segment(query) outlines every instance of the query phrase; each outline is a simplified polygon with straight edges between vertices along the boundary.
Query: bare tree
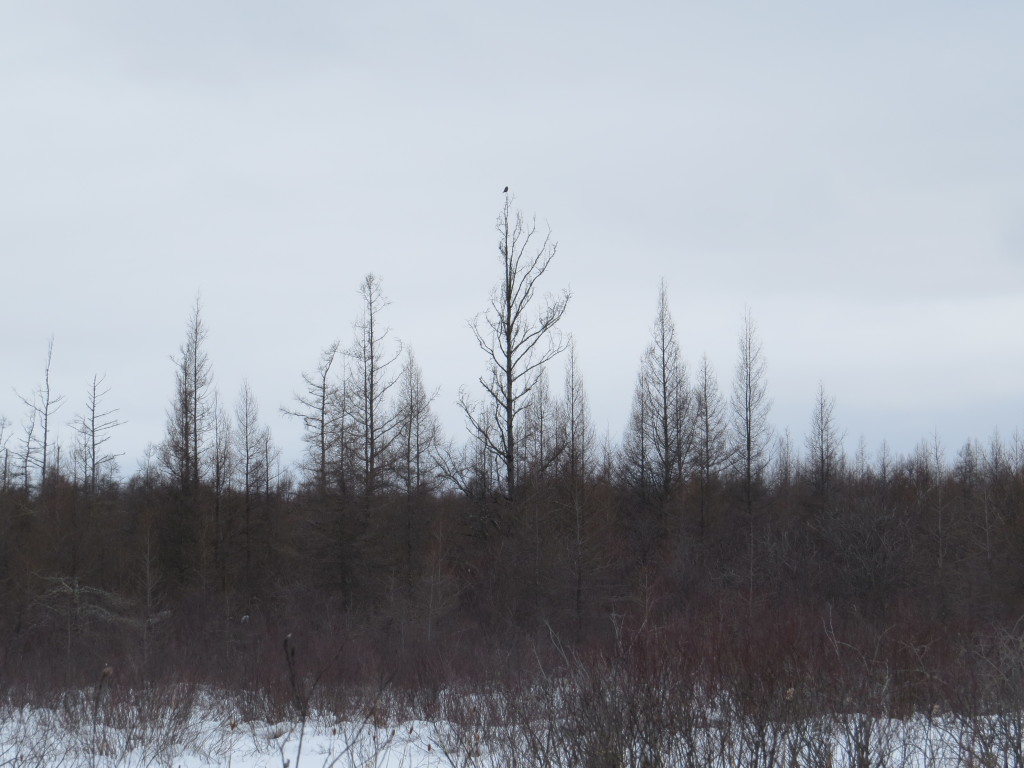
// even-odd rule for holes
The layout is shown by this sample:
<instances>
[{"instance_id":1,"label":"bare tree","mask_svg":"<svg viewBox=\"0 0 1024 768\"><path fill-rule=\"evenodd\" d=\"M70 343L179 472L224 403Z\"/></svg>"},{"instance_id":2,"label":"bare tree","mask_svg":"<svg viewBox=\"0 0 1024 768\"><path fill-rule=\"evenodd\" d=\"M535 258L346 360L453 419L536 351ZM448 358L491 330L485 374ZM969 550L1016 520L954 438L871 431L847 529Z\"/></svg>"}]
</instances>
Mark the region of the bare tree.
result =
<instances>
[{"instance_id":1,"label":"bare tree","mask_svg":"<svg viewBox=\"0 0 1024 768\"><path fill-rule=\"evenodd\" d=\"M281 408L284 413L301 419L304 427L303 441L307 444L308 469L312 477L312 483L320 496L326 495L330 478L338 431L337 386L332 375L340 345L339 341L334 341L322 351L315 372L302 374L304 385L303 391L294 395L297 406L291 409Z\"/></svg>"},{"instance_id":2,"label":"bare tree","mask_svg":"<svg viewBox=\"0 0 1024 768\"><path fill-rule=\"evenodd\" d=\"M212 520L205 521L201 537L202 542L212 541L212 554L214 566L219 577L222 589L227 587L227 565L230 543L235 533L235 523L232 504L227 503L228 491L232 488L236 458L233 431L229 414L220 399L218 392L214 392L210 407L211 439L209 447L209 482L212 487L213 503ZM204 546L202 554L207 554Z\"/></svg>"},{"instance_id":3,"label":"bare tree","mask_svg":"<svg viewBox=\"0 0 1024 768\"><path fill-rule=\"evenodd\" d=\"M186 339L179 349L179 356L171 358L175 366L175 384L171 405L167 415L166 435L160 447L161 465L176 489L173 510L161 521L160 548L165 569L174 573L178 583L184 583L192 572L205 570L207 552L205 544L220 527L220 513L219 502L224 474L219 471L220 450L212 463L208 459L210 433L218 427L216 448L220 448L219 412L212 394L212 373L205 347L207 328L202 319L200 302L197 298L187 323ZM201 512L201 486L210 467L214 468L215 498L213 519Z\"/></svg>"},{"instance_id":4,"label":"bare tree","mask_svg":"<svg viewBox=\"0 0 1024 768\"><path fill-rule=\"evenodd\" d=\"M388 392L399 378L389 372L401 354L401 345L389 342L390 328L381 324L381 313L390 303L383 294L379 277L371 273L364 278L359 290L363 305L361 314L355 325L355 340L347 354L352 361L349 395L351 404L350 411L359 445L361 485L365 494L372 495L381 490L384 484L386 467L382 466L395 436L398 419L395 413L387 407Z\"/></svg>"},{"instance_id":5,"label":"bare tree","mask_svg":"<svg viewBox=\"0 0 1024 768\"><path fill-rule=\"evenodd\" d=\"M203 456L213 414L210 403L210 391L212 383L212 373L205 346L208 331L201 314L201 303L197 297L189 318L185 343L179 349L179 356L172 359L175 364L175 393L168 416L166 437L162 447L162 457L165 468L175 480L183 493L194 496L202 480L204 471Z\"/></svg>"},{"instance_id":6,"label":"bare tree","mask_svg":"<svg viewBox=\"0 0 1024 768\"><path fill-rule=\"evenodd\" d=\"M948 470L944 447L935 429L930 439L922 440L910 460L910 467L918 490L917 503L919 512L926 521L924 538L933 550L932 578L939 584L944 584L958 554L959 530L965 521L954 513L953 505L945 489ZM939 611L945 612L948 608L949 590L940 589Z\"/></svg>"},{"instance_id":7,"label":"bare tree","mask_svg":"<svg viewBox=\"0 0 1024 768\"><path fill-rule=\"evenodd\" d=\"M501 275L491 294L489 308L470 323L478 345L488 358L488 373L478 379L485 392L484 407L480 409L463 390L458 400L473 434L502 465L506 498L514 498L519 478L518 423L545 364L566 347L557 327L571 298L568 291L539 300L536 294L542 277L547 271L556 253L556 244L551 241L550 231L543 237L538 236L535 221L527 222L520 211L513 212L511 199L508 195L496 224Z\"/></svg>"},{"instance_id":8,"label":"bare tree","mask_svg":"<svg viewBox=\"0 0 1024 768\"><path fill-rule=\"evenodd\" d=\"M791 488L798 474L799 468L799 453L795 448L789 428L785 427L776 439L772 457L771 478L775 491L781 496L785 495Z\"/></svg>"},{"instance_id":9,"label":"bare tree","mask_svg":"<svg viewBox=\"0 0 1024 768\"><path fill-rule=\"evenodd\" d=\"M105 387L105 376L93 375L87 394L85 412L73 421L79 438L79 451L82 467L83 480L90 493L95 494L100 480L108 478L116 471L116 458L122 454L113 454L105 451L104 447L111 437L110 432L123 423L116 417L117 409L106 410L101 401L110 393L109 387Z\"/></svg>"},{"instance_id":10,"label":"bare tree","mask_svg":"<svg viewBox=\"0 0 1024 768\"><path fill-rule=\"evenodd\" d=\"M263 463L264 437L268 430L260 424L258 404L248 381L243 381L236 401L235 412L235 429L237 458L235 469L238 487L248 500L262 491L265 485L266 468Z\"/></svg>"},{"instance_id":11,"label":"bare tree","mask_svg":"<svg viewBox=\"0 0 1024 768\"><path fill-rule=\"evenodd\" d=\"M812 414L810 430L806 439L810 477L813 489L821 500L825 501L830 492L843 463L842 435L836 425L834 415L835 399L826 395L823 385L820 381Z\"/></svg>"},{"instance_id":12,"label":"bare tree","mask_svg":"<svg viewBox=\"0 0 1024 768\"><path fill-rule=\"evenodd\" d=\"M732 454L739 478L743 504L746 514L748 540L747 581L748 619L752 621L753 613L755 570L755 503L764 491L766 471L771 462L772 429L767 418L772 404L767 395L766 364L754 321L748 308L745 313L739 340L739 353L732 394Z\"/></svg>"},{"instance_id":13,"label":"bare tree","mask_svg":"<svg viewBox=\"0 0 1024 768\"><path fill-rule=\"evenodd\" d=\"M883 440L878 452L877 463L877 473L882 486L885 487L889 484L892 478L893 466L894 458L890 447L887 441Z\"/></svg>"},{"instance_id":14,"label":"bare tree","mask_svg":"<svg viewBox=\"0 0 1024 768\"><path fill-rule=\"evenodd\" d=\"M519 421L519 434L517 441L520 453L519 465L520 483L524 481L527 474L535 481L540 481L546 478L562 450L556 425L556 404L551 396L546 369L541 369L540 375Z\"/></svg>"},{"instance_id":15,"label":"bare tree","mask_svg":"<svg viewBox=\"0 0 1024 768\"><path fill-rule=\"evenodd\" d=\"M653 472L651 461L650 432L648 428L651 418L652 406L648 394L650 387L642 366L636 378L629 418L625 432L621 453L621 478L623 483L634 490L643 502L648 501L652 492Z\"/></svg>"},{"instance_id":16,"label":"bare tree","mask_svg":"<svg viewBox=\"0 0 1024 768\"><path fill-rule=\"evenodd\" d=\"M657 311L651 334L651 342L644 353L634 395L633 418L629 421L624 460L633 465L628 475L638 479L641 492L650 488L656 501L665 502L681 479L692 447L693 424L687 376L678 341L675 325L668 307L666 287L663 280L660 287Z\"/></svg>"},{"instance_id":17,"label":"bare tree","mask_svg":"<svg viewBox=\"0 0 1024 768\"><path fill-rule=\"evenodd\" d=\"M428 393L423 382L422 373L411 349L407 349L399 380L395 412L397 423L390 464L394 473L395 486L404 493L403 548L403 578L406 594L411 596L414 583L414 563L417 552L416 541L423 532L422 525L425 498L435 487L439 473L438 452L442 444L440 424L431 407L437 393Z\"/></svg>"},{"instance_id":18,"label":"bare tree","mask_svg":"<svg viewBox=\"0 0 1024 768\"><path fill-rule=\"evenodd\" d=\"M29 493L31 486L33 469L38 465L38 456L39 448L36 436L38 414L35 407L30 407L27 412L23 424L22 436L19 442L19 448L15 457L23 491Z\"/></svg>"},{"instance_id":19,"label":"bare tree","mask_svg":"<svg viewBox=\"0 0 1024 768\"><path fill-rule=\"evenodd\" d=\"M234 477L237 461L236 449L230 416L220 397L218 392L214 392L210 406L211 435L209 449L209 477L215 496L219 498L230 489L235 488Z\"/></svg>"},{"instance_id":20,"label":"bare tree","mask_svg":"<svg viewBox=\"0 0 1024 768\"><path fill-rule=\"evenodd\" d=\"M866 438L862 434L859 438L856 452L854 460L854 475L858 481L864 482L869 480L872 473Z\"/></svg>"},{"instance_id":21,"label":"bare tree","mask_svg":"<svg viewBox=\"0 0 1024 768\"><path fill-rule=\"evenodd\" d=\"M280 468L281 450L274 444L269 427L264 427L260 433L260 443L263 466L262 478L263 482L263 496L268 499L273 492L280 491L283 484L287 482L288 473Z\"/></svg>"},{"instance_id":22,"label":"bare tree","mask_svg":"<svg viewBox=\"0 0 1024 768\"><path fill-rule=\"evenodd\" d=\"M699 530L702 537L705 533L707 508L713 485L717 482L719 474L729 461L728 426L726 404L720 392L717 379L706 354L697 372L694 392L695 404L694 437L694 468L697 476L699 499Z\"/></svg>"},{"instance_id":23,"label":"bare tree","mask_svg":"<svg viewBox=\"0 0 1024 768\"><path fill-rule=\"evenodd\" d=\"M467 418L471 424L470 441L460 446L451 441L445 441L439 447L437 455L439 478L470 498L483 499L494 497L501 485L502 467L498 466L498 456L490 447L496 442L494 425L485 402L469 402L464 392L460 392L459 406L463 408L471 408L473 412Z\"/></svg>"},{"instance_id":24,"label":"bare tree","mask_svg":"<svg viewBox=\"0 0 1024 768\"><path fill-rule=\"evenodd\" d=\"M575 340L570 337L566 365L563 396L560 406L559 428L562 433L558 441L564 446L559 458L561 472L575 492L581 492L583 484L590 478L593 472L594 432L590 414L588 399L580 371Z\"/></svg>"},{"instance_id":25,"label":"bare tree","mask_svg":"<svg viewBox=\"0 0 1024 768\"><path fill-rule=\"evenodd\" d=\"M11 473L12 469L11 460L12 458L10 449L8 445L11 435L9 429L11 425L10 421L4 416L0 416L0 493L6 492L11 486Z\"/></svg>"},{"instance_id":26,"label":"bare tree","mask_svg":"<svg viewBox=\"0 0 1024 768\"><path fill-rule=\"evenodd\" d=\"M49 341L43 380L39 387L29 397L18 395L29 411L26 423L23 456L25 488L29 487L30 481L29 476L32 468L38 469L40 486L46 481L50 467L52 431L53 427L52 418L64 403L64 396L55 394L51 386L50 377L54 341L52 335Z\"/></svg>"},{"instance_id":27,"label":"bare tree","mask_svg":"<svg viewBox=\"0 0 1024 768\"><path fill-rule=\"evenodd\" d=\"M436 475L435 457L441 441L440 425L431 407L437 392L428 394L423 382L421 370L411 349L406 351L406 357L399 380L396 406L397 432L394 444L394 469L398 485L409 496L431 488Z\"/></svg>"},{"instance_id":28,"label":"bare tree","mask_svg":"<svg viewBox=\"0 0 1024 768\"><path fill-rule=\"evenodd\" d=\"M269 430L260 424L257 400L248 382L244 381L240 389L235 409L235 429L237 458L236 472L243 505L242 533L244 556L244 573L246 586L251 592L252 582L254 507L268 485L270 468L268 461Z\"/></svg>"},{"instance_id":29,"label":"bare tree","mask_svg":"<svg viewBox=\"0 0 1024 768\"><path fill-rule=\"evenodd\" d=\"M594 459L595 441L587 395L580 370L575 340L570 337L566 362L563 396L560 404L558 421L559 443L562 449L559 455L559 474L565 485L569 522L568 558L571 565L577 633L582 631L584 593L589 579L595 569L594 545L597 509L588 497L588 489L594 474Z\"/></svg>"},{"instance_id":30,"label":"bare tree","mask_svg":"<svg viewBox=\"0 0 1024 768\"><path fill-rule=\"evenodd\" d=\"M755 500L762 488L765 472L771 461L771 449L772 428L768 421L771 404L767 394L766 363L754 320L748 307L745 313L739 340L739 351L731 401L732 411L732 455L737 468L742 489L744 505L748 515L752 515Z\"/></svg>"}]
</instances>

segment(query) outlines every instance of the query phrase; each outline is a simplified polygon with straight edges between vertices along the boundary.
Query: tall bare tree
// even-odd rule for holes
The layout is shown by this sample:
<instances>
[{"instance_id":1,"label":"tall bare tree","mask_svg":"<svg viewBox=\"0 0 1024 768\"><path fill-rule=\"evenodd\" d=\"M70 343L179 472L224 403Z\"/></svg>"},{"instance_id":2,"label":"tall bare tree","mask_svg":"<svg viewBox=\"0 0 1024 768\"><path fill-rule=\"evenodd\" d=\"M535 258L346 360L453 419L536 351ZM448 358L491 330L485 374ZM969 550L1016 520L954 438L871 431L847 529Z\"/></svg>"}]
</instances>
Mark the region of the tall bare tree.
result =
<instances>
[{"instance_id":1,"label":"tall bare tree","mask_svg":"<svg viewBox=\"0 0 1024 768\"><path fill-rule=\"evenodd\" d=\"M8 491L11 486L12 472L12 457L9 445L11 435L10 430L11 422L4 416L0 415L0 493Z\"/></svg>"},{"instance_id":2,"label":"tall bare tree","mask_svg":"<svg viewBox=\"0 0 1024 768\"><path fill-rule=\"evenodd\" d=\"M39 445L36 437L38 424L38 414L35 407L30 407L26 413L22 428L22 436L19 441L19 447L15 456L16 463L23 491L27 494L31 490L34 467L38 466Z\"/></svg>"},{"instance_id":3,"label":"tall bare tree","mask_svg":"<svg viewBox=\"0 0 1024 768\"><path fill-rule=\"evenodd\" d=\"M111 431L123 423L116 417L117 409L106 409L102 402L110 390L105 384L105 376L94 375L88 389L86 400L85 412L75 419L74 425L78 435L78 451L82 472L83 482L90 493L95 494L101 480L109 479L116 470L116 461L119 454L108 453L104 447L111 437Z\"/></svg>"},{"instance_id":4,"label":"tall bare tree","mask_svg":"<svg viewBox=\"0 0 1024 768\"><path fill-rule=\"evenodd\" d=\"M270 431L260 423L258 403L250 385L247 380L241 384L235 407L235 421L234 430L237 459L235 463L237 486L247 499L260 494L265 488L267 468L264 464L265 438Z\"/></svg>"},{"instance_id":5,"label":"tall bare tree","mask_svg":"<svg viewBox=\"0 0 1024 768\"><path fill-rule=\"evenodd\" d=\"M303 439L307 447L307 470L311 476L312 485L320 496L326 495L331 478L339 428L338 387L333 372L341 343L335 340L321 352L315 372L302 374L304 385L303 391L295 395L296 406L292 408L282 408L283 413L301 419L303 424Z\"/></svg>"},{"instance_id":6,"label":"tall bare tree","mask_svg":"<svg viewBox=\"0 0 1024 768\"><path fill-rule=\"evenodd\" d=\"M713 487L717 483L721 470L725 468L729 460L727 406L720 392L718 382L709 360L705 354L697 371L694 392L694 469L697 477L699 500L699 530L702 537L705 532L708 507Z\"/></svg>"},{"instance_id":7,"label":"tall bare tree","mask_svg":"<svg viewBox=\"0 0 1024 768\"><path fill-rule=\"evenodd\" d=\"M594 471L595 435L590 413L588 397L581 374L575 340L570 337L567 352L563 396L560 405L559 427L561 434L559 441L563 448L559 457L560 470L575 492L581 492L583 484L590 479Z\"/></svg>"},{"instance_id":8,"label":"tall bare tree","mask_svg":"<svg viewBox=\"0 0 1024 768\"><path fill-rule=\"evenodd\" d=\"M235 442L237 458L236 465L237 484L242 496L242 539L244 558L244 575L246 587L252 592L253 544L256 506L269 482L269 429L260 424L257 400L248 382L244 381L240 389L235 408Z\"/></svg>"},{"instance_id":9,"label":"tall bare tree","mask_svg":"<svg viewBox=\"0 0 1024 768\"><path fill-rule=\"evenodd\" d=\"M539 284L554 258L557 248L550 234L538 235L535 220L527 221L521 212L512 210L512 198L506 194L504 205L497 219L498 251L501 272L498 282L492 290L488 309L470 323L479 347L487 356L488 372L478 379L485 393L482 408L463 391L458 399L473 435L502 464L505 497L514 498L519 480L518 422L539 379L542 367L564 349L566 345L556 328L568 305L570 294L566 289L556 296L537 297Z\"/></svg>"},{"instance_id":10,"label":"tall bare tree","mask_svg":"<svg viewBox=\"0 0 1024 768\"><path fill-rule=\"evenodd\" d=\"M203 458L207 437L212 427L213 411L211 405L212 372L205 346L208 330L202 318L200 301L197 297L187 324L186 340L179 349L179 355L171 359L175 365L175 390L167 422L167 432L162 449L162 458L166 469L175 480L182 492L193 496L199 488L205 469Z\"/></svg>"},{"instance_id":11,"label":"tall bare tree","mask_svg":"<svg viewBox=\"0 0 1024 768\"><path fill-rule=\"evenodd\" d=\"M228 562L230 543L235 535L236 525L233 506L229 501L229 492L234 486L234 476L237 458L231 419L218 393L214 391L210 405L210 439L208 449L208 484L212 493L212 515L204 523L200 538L203 558L207 555L207 544L211 545L213 565L223 590L227 588L228 578Z\"/></svg>"},{"instance_id":12,"label":"tall bare tree","mask_svg":"<svg viewBox=\"0 0 1024 768\"><path fill-rule=\"evenodd\" d=\"M25 488L29 487L31 469L38 469L40 486L44 485L51 467L52 449L53 416L62 407L65 399L63 395L58 395L53 391L50 379L54 341L51 335L48 345L43 381L30 396L18 395L29 411L26 420L23 457L23 469Z\"/></svg>"},{"instance_id":13,"label":"tall bare tree","mask_svg":"<svg viewBox=\"0 0 1024 768\"><path fill-rule=\"evenodd\" d=\"M559 477L563 480L568 519L567 552L573 591L573 599L577 633L582 631L584 596L597 568L597 551L599 507L589 492L595 472L595 436L589 408L588 399L579 364L575 340L570 337L567 353L563 394L559 407L558 428L558 443L561 449L558 455Z\"/></svg>"},{"instance_id":14,"label":"tall bare tree","mask_svg":"<svg viewBox=\"0 0 1024 768\"><path fill-rule=\"evenodd\" d=\"M742 503L746 513L748 540L747 579L748 595L748 620L753 617L755 570L755 503L761 496L765 487L765 476L772 459L771 450L773 431L768 420L771 403L767 393L766 365L759 336L749 308L746 309L739 338L738 358L732 394L732 454L741 488Z\"/></svg>"},{"instance_id":15,"label":"tall bare tree","mask_svg":"<svg viewBox=\"0 0 1024 768\"><path fill-rule=\"evenodd\" d=\"M407 597L412 595L415 580L416 541L424 532L424 503L429 494L436 489L439 472L438 452L442 445L440 424L431 407L437 393L428 393L423 381L422 372L411 349L407 349L397 387L395 410L397 421L395 437L392 446L391 468L394 474L394 485L404 496L402 528L404 541L402 560L403 579Z\"/></svg>"},{"instance_id":16,"label":"tall bare tree","mask_svg":"<svg viewBox=\"0 0 1024 768\"><path fill-rule=\"evenodd\" d=\"M411 349L406 352L404 364L399 378L396 407L396 438L393 444L393 467L398 487L408 495L412 495L433 489L437 472L436 463L437 450L441 443L440 424L431 407L437 393L428 393L423 382L421 370Z\"/></svg>"},{"instance_id":17,"label":"tall bare tree","mask_svg":"<svg viewBox=\"0 0 1024 768\"><path fill-rule=\"evenodd\" d=\"M359 290L363 309L355 325L355 340L347 353L352 363L350 370L349 409L359 446L360 484L365 494L372 495L383 489L387 469L383 465L395 436L398 423L397 414L387 406L388 393L399 378L390 372L401 354L401 345L390 342L390 327L383 325L381 314L390 303L384 295L379 277L371 273L364 278Z\"/></svg>"},{"instance_id":18,"label":"tall bare tree","mask_svg":"<svg viewBox=\"0 0 1024 768\"><path fill-rule=\"evenodd\" d=\"M823 502L827 499L843 463L843 435L837 427L834 416L835 398L826 395L823 385L820 381L812 414L810 429L805 441L811 481L814 491Z\"/></svg>"},{"instance_id":19,"label":"tall bare tree","mask_svg":"<svg viewBox=\"0 0 1024 768\"><path fill-rule=\"evenodd\" d=\"M220 512L218 504L224 475L219 470L220 452L209 462L210 434L219 423L220 414L212 392L212 371L205 347L207 328L202 318L200 301L197 297L187 324L185 342L180 346L178 356L171 358L175 366L175 385L171 405L167 415L166 435L160 447L161 464L176 490L173 510L163 521L160 537L161 558L168 571L174 573L177 581L183 584L193 573L205 571L207 551L206 543L218 529ZM201 511L201 487L211 466L215 471L215 501L212 518Z\"/></svg>"},{"instance_id":20,"label":"tall bare tree","mask_svg":"<svg viewBox=\"0 0 1024 768\"><path fill-rule=\"evenodd\" d=\"M773 430L767 418L772 404L767 393L767 368L756 326L749 308L745 312L739 339L738 357L732 394L732 453L741 485L744 505L748 515L752 515L755 501L762 488L766 471L771 461L771 449Z\"/></svg>"},{"instance_id":21,"label":"tall bare tree","mask_svg":"<svg viewBox=\"0 0 1024 768\"><path fill-rule=\"evenodd\" d=\"M650 344L643 354L634 397L633 417L629 423L623 460L633 465L628 475L639 479L641 491L650 489L655 501L664 502L682 478L691 451L693 438L693 421L687 376L678 341L675 325L668 307L666 286L662 280Z\"/></svg>"}]
</instances>

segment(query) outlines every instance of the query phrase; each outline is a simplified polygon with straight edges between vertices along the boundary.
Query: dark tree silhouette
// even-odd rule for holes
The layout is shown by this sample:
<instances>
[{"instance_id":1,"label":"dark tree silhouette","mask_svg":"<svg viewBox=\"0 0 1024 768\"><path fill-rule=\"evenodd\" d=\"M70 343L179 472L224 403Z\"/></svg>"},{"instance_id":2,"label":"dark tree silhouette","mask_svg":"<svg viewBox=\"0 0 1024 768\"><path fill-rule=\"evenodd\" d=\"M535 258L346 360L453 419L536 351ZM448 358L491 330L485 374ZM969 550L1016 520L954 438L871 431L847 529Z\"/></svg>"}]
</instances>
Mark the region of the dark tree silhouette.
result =
<instances>
[{"instance_id":1,"label":"dark tree silhouette","mask_svg":"<svg viewBox=\"0 0 1024 768\"><path fill-rule=\"evenodd\" d=\"M332 473L332 466L339 464L336 460L337 439L340 431L339 419L341 415L337 407L338 389L332 377L340 345L336 340L322 351L315 372L302 374L305 389L295 395L296 406L292 408L282 408L283 413L303 420L303 440L307 445L306 468L311 485L321 497L326 496Z\"/></svg>"},{"instance_id":2,"label":"dark tree silhouette","mask_svg":"<svg viewBox=\"0 0 1024 768\"><path fill-rule=\"evenodd\" d=\"M101 480L112 480L119 454L109 453L104 447L111 438L111 431L122 424L116 416L118 409L107 409L101 402L110 391L109 387L105 387L105 376L93 375L87 394L85 412L76 418L74 424L78 437L77 454L83 480L91 493L95 494Z\"/></svg>"},{"instance_id":3,"label":"dark tree silhouette","mask_svg":"<svg viewBox=\"0 0 1024 768\"><path fill-rule=\"evenodd\" d=\"M664 503L682 479L692 446L693 426L689 386L675 326L668 307L666 287L663 280L660 287L656 316L651 331L651 341L642 358L634 395L633 416L628 425L624 449L624 461L628 464L627 471L643 497L650 491L655 502Z\"/></svg>"},{"instance_id":4,"label":"dark tree silhouette","mask_svg":"<svg viewBox=\"0 0 1024 768\"><path fill-rule=\"evenodd\" d=\"M355 338L347 354L352 363L349 380L347 410L352 420L357 445L352 447L359 458L359 482L364 495L374 495L384 488L387 477L386 463L399 423L397 414L388 407L389 392L399 378L391 373L393 365L401 355L401 345L390 342L390 328L382 324L381 314L390 303L384 295L379 277L371 273L364 278L359 290L362 306L361 314L355 324Z\"/></svg>"},{"instance_id":5,"label":"dark tree silhouette","mask_svg":"<svg viewBox=\"0 0 1024 768\"><path fill-rule=\"evenodd\" d=\"M844 462L842 441L843 437L836 424L833 413L835 406L835 399L826 395L823 385L820 381L812 414L810 429L806 439L807 458L811 484L821 503L826 502Z\"/></svg>"},{"instance_id":6,"label":"dark tree silhouette","mask_svg":"<svg viewBox=\"0 0 1024 768\"><path fill-rule=\"evenodd\" d=\"M18 395L29 411L26 421L25 437L23 441L23 465L24 483L26 490L30 484L30 473L32 469L38 470L40 487L46 482L51 465L52 447L53 416L64 404L64 396L53 392L50 380L54 342L52 336L49 341L43 379L38 388L29 396Z\"/></svg>"},{"instance_id":7,"label":"dark tree silhouette","mask_svg":"<svg viewBox=\"0 0 1024 768\"><path fill-rule=\"evenodd\" d=\"M706 518L710 497L722 471L727 465L730 457L728 439L727 406L719 390L717 379L706 354L697 370L694 392L694 469L698 483L699 531L702 537L706 529Z\"/></svg>"},{"instance_id":8,"label":"dark tree silhouette","mask_svg":"<svg viewBox=\"0 0 1024 768\"><path fill-rule=\"evenodd\" d=\"M763 485L765 473L771 461L771 448L772 428L768 420L771 403L767 393L766 364L756 326L749 309L745 313L739 339L738 357L732 393L732 454L741 483L744 505L749 516L753 514L754 503Z\"/></svg>"},{"instance_id":9,"label":"dark tree silhouette","mask_svg":"<svg viewBox=\"0 0 1024 768\"><path fill-rule=\"evenodd\" d=\"M483 407L478 406L463 390L459 401L472 433L502 465L505 495L514 498L517 487L520 454L517 445L519 420L539 379L543 366L564 349L565 344L557 328L569 302L569 291L540 299L537 295L539 284L555 256L556 246L550 235L538 236L535 222L525 220L521 212L512 210L512 200L507 198L497 220L498 250L501 272L498 282L492 291L488 309L470 323L478 345L488 359L488 372L478 380L485 392Z\"/></svg>"},{"instance_id":10,"label":"dark tree silhouette","mask_svg":"<svg viewBox=\"0 0 1024 768\"><path fill-rule=\"evenodd\" d=\"M175 392L168 415L166 435L162 448L162 457L165 468L177 483L182 493L194 496L204 476L205 466L203 460L207 437L212 427L213 410L211 406L212 371L205 347L208 330L202 318L200 301L197 297L187 324L185 343L180 347L178 356L172 359L175 365Z\"/></svg>"}]
</instances>

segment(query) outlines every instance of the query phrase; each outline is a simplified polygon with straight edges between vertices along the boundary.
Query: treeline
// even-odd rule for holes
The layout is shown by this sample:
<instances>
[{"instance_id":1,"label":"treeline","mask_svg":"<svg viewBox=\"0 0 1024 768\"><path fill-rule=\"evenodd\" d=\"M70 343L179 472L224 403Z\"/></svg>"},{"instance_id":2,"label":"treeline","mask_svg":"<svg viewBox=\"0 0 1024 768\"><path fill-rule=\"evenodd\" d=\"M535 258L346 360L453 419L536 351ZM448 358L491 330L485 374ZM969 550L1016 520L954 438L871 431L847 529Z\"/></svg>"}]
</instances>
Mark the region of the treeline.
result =
<instances>
[{"instance_id":1,"label":"treeline","mask_svg":"<svg viewBox=\"0 0 1024 768\"><path fill-rule=\"evenodd\" d=\"M929 680L1022 634L1016 620L1024 613L1024 439L969 441L950 457L934 435L910 455L847 453L831 399L821 387L802 441L772 430L766 361L752 316L744 316L732 386L723 391L707 359L688 370L662 285L647 347L640 358L629 423L619 445L600 439L591 422L581 359L557 328L571 297L540 292L556 246L507 202L497 220L500 278L474 327L483 365L478 385L459 394L468 430L462 440L443 435L415 356L395 341L387 324L387 300L378 277L366 276L351 343L331 342L302 378L298 395L284 408L303 424L306 449L301 466L285 468L247 383L229 407L215 390L201 307L197 301L175 359L175 387L164 436L132 475L120 478L111 446L120 422L104 381L95 377L70 446L52 441L63 398L49 388L49 361L41 385L24 400L27 414L20 433L0 420L0 673L8 683L44 689L92 681L109 664L128 680L200 679L242 689L286 679L280 639L291 634L306 667L340 681L381 674L416 689L460 677L565 669L590 653L608 659L636 648L666 648L780 670L796 658L805 677L849 648L871 669L906 670ZM545 372L558 358L566 366L562 391L552 392Z\"/></svg>"}]
</instances>

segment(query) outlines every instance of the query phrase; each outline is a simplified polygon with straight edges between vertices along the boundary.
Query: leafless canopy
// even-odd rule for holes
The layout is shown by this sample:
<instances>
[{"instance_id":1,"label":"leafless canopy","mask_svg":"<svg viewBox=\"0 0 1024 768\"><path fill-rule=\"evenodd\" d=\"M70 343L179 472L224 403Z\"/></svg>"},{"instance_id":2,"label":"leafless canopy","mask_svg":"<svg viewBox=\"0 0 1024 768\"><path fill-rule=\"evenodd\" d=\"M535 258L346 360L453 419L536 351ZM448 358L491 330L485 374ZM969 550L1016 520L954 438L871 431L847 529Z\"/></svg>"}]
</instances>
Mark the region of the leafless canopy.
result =
<instances>
[{"instance_id":1,"label":"leafless canopy","mask_svg":"<svg viewBox=\"0 0 1024 768\"><path fill-rule=\"evenodd\" d=\"M517 483L516 423L527 404L544 365L566 348L566 343L557 328L569 302L570 294L566 289L556 296L537 297L538 284L553 260L557 249L550 232L538 236L535 219L528 222L520 211L512 211L512 198L507 198L497 219L498 251L502 271L498 282L492 291L488 308L469 323L478 345L488 358L488 372L478 379L485 392L483 407L477 408L464 391L460 397L460 403L473 433L499 461L503 470L506 496L512 497Z\"/></svg>"}]
</instances>

